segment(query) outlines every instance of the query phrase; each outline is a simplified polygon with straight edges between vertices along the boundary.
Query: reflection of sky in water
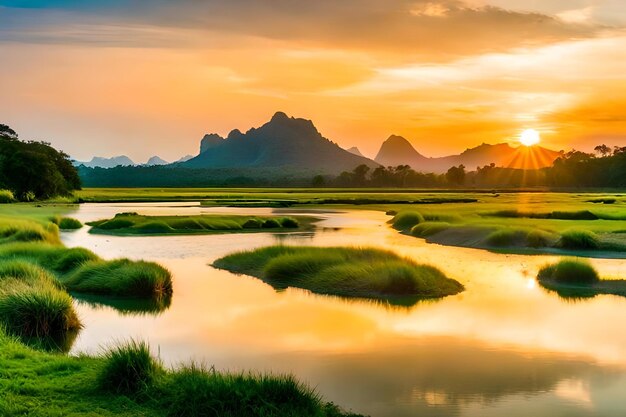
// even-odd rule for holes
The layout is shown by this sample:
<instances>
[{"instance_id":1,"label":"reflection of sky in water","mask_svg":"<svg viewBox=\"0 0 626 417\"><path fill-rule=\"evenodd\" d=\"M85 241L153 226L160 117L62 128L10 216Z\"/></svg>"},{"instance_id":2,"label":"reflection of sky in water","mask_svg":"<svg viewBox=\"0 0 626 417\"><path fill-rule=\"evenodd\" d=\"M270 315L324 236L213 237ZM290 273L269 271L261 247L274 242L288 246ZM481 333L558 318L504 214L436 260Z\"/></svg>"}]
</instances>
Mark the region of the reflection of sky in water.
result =
<instances>
[{"instance_id":1,"label":"reflection of sky in water","mask_svg":"<svg viewBox=\"0 0 626 417\"><path fill-rule=\"evenodd\" d=\"M108 258L121 256L159 261L173 271L175 292L170 309L158 316L123 316L108 307L95 308L81 303L78 308L85 325L74 347L74 351L96 351L116 340L145 338L168 364L197 358L222 369L252 369L294 373L313 385L330 400L376 416L449 415L485 416L568 415L626 415L626 400L621 396L626 388L626 337L620 317L626 317L626 298L603 296L576 302L563 300L533 284L537 269L554 257L494 254L484 251L427 244L422 240L398 234L384 225L388 217L379 212L343 211L339 213L315 213L322 220L316 233L285 235L260 234L150 237L120 237L89 235L85 229L63 235L67 246L85 246ZM379 246L436 266L465 285L467 290L459 295L406 308L392 308L365 302L315 295L292 289L279 293L256 279L238 276L207 266L214 260L231 252L274 244L279 241L294 244ZM275 209L208 208L187 204L150 204L82 205L75 216L84 221L109 217L121 211L137 211L143 214L187 214L212 213L271 214ZM595 259L591 261L603 275L626 276L626 261Z\"/></svg>"}]
</instances>

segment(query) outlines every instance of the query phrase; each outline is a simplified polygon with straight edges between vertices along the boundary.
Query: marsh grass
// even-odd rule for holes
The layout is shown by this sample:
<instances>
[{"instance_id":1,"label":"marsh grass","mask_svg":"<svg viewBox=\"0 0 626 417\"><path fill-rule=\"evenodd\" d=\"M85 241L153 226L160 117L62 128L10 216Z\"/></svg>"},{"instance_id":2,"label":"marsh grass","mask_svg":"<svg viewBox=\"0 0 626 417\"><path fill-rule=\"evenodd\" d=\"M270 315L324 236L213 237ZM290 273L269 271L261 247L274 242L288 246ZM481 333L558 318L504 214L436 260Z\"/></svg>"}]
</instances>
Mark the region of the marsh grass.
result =
<instances>
[{"instance_id":1,"label":"marsh grass","mask_svg":"<svg viewBox=\"0 0 626 417\"><path fill-rule=\"evenodd\" d=\"M425 238L447 230L454 226L448 222L434 221L426 221L415 226L411 228L410 234L413 236Z\"/></svg>"},{"instance_id":2,"label":"marsh grass","mask_svg":"<svg viewBox=\"0 0 626 417\"><path fill-rule=\"evenodd\" d=\"M434 298L455 294L463 290L463 286L456 281L448 278L434 267L419 264L390 252L376 249L335 247L327 248L283 246L272 246L253 251L237 253L220 259L213 263L216 267L257 277L277 288L296 287L306 289L316 293L348 297L367 298L403 302L407 299Z\"/></svg>"},{"instance_id":3,"label":"marsh grass","mask_svg":"<svg viewBox=\"0 0 626 417\"><path fill-rule=\"evenodd\" d=\"M43 282L32 285L18 279L3 279L0 289L0 319L5 328L9 333L22 337L60 337L68 331L75 331L81 329L81 324L73 307L71 297L65 292Z\"/></svg>"},{"instance_id":4,"label":"marsh grass","mask_svg":"<svg viewBox=\"0 0 626 417\"><path fill-rule=\"evenodd\" d=\"M538 280L543 281L551 280L556 283L565 284L593 284L599 282L599 277L597 272L592 265L585 261L576 259L564 259L554 264L547 265L541 268L538 274Z\"/></svg>"},{"instance_id":5,"label":"marsh grass","mask_svg":"<svg viewBox=\"0 0 626 417\"><path fill-rule=\"evenodd\" d=\"M68 291L92 294L132 297L153 298L158 299L171 296L173 291L170 271L153 262L133 261L126 259L121 259L110 261L90 261L82 264L75 270L61 280Z\"/></svg>"},{"instance_id":6,"label":"marsh grass","mask_svg":"<svg viewBox=\"0 0 626 417\"><path fill-rule=\"evenodd\" d=\"M61 230L75 230L79 229L83 227L83 225L79 220L72 218L66 217L62 217L59 221L58 225Z\"/></svg>"},{"instance_id":7,"label":"marsh grass","mask_svg":"<svg viewBox=\"0 0 626 417\"><path fill-rule=\"evenodd\" d=\"M525 243L528 232L524 230L513 228L501 228L492 232L486 237L485 241L488 246L499 247L505 247L520 246Z\"/></svg>"},{"instance_id":8,"label":"marsh grass","mask_svg":"<svg viewBox=\"0 0 626 417\"><path fill-rule=\"evenodd\" d=\"M558 246L565 249L578 249L589 250L598 249L600 246L600 242L598 236L591 231L579 229L571 229L563 232L559 241L558 242Z\"/></svg>"},{"instance_id":9,"label":"marsh grass","mask_svg":"<svg viewBox=\"0 0 626 417\"><path fill-rule=\"evenodd\" d=\"M105 353L104 357L105 363L98 377L98 385L102 390L112 392L119 394L136 394L142 391L146 391L153 385L159 374L163 373L162 364L152 357L149 347L145 342L131 340L112 349Z\"/></svg>"},{"instance_id":10,"label":"marsh grass","mask_svg":"<svg viewBox=\"0 0 626 417\"><path fill-rule=\"evenodd\" d=\"M245 231L253 231L257 229L291 229L300 227L300 222L292 217L278 217L272 218L253 216L228 216L214 215L192 216L141 216L135 213L121 213L110 219L98 220L87 224L93 227L89 232L120 235L134 235L153 234L157 235L178 234L192 234L221 233Z\"/></svg>"},{"instance_id":11,"label":"marsh grass","mask_svg":"<svg viewBox=\"0 0 626 417\"><path fill-rule=\"evenodd\" d=\"M414 226L425 221L424 217L421 213L413 211L402 211L395 215L390 221L393 227L397 230L409 230Z\"/></svg>"}]
</instances>

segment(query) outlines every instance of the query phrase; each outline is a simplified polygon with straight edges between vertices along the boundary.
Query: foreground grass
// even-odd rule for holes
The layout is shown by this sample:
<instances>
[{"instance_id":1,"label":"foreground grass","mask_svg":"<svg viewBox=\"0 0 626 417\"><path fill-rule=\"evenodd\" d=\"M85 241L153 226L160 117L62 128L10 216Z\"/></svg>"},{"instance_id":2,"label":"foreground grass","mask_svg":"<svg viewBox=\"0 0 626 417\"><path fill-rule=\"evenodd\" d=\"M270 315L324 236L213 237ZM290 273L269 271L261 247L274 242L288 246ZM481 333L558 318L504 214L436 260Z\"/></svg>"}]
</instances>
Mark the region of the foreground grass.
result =
<instances>
[{"instance_id":1,"label":"foreground grass","mask_svg":"<svg viewBox=\"0 0 626 417\"><path fill-rule=\"evenodd\" d=\"M133 342L115 348L98 357L72 357L41 352L27 347L0 331L0 415L91 416L248 416L252 417L293 416L337 417L350 416L333 405L322 401L315 392L288 376L219 373L196 365L183 366L179 371L165 370L158 361L151 356L146 344Z\"/></svg>"},{"instance_id":2,"label":"foreground grass","mask_svg":"<svg viewBox=\"0 0 626 417\"><path fill-rule=\"evenodd\" d=\"M403 304L426 298L435 298L459 293L465 288L456 281L448 278L436 268L419 264L390 252L376 249L336 247L329 248L282 246L272 246L252 251L236 253L215 261L214 266L234 272L258 277L276 288L296 287L306 289L315 293L341 296L382 300Z\"/></svg>"},{"instance_id":3,"label":"foreground grass","mask_svg":"<svg viewBox=\"0 0 626 417\"><path fill-rule=\"evenodd\" d=\"M181 216L145 216L134 213L119 213L114 218L100 220L88 223L92 228L90 232L99 234L122 235L145 235L154 234L158 235L179 234L207 234L236 232L275 231L297 229L301 227L300 221L291 217L272 217L221 215ZM306 226L310 225L310 218L304 219Z\"/></svg>"},{"instance_id":4,"label":"foreground grass","mask_svg":"<svg viewBox=\"0 0 626 417\"><path fill-rule=\"evenodd\" d=\"M541 286L549 290L552 290L565 297L588 297L603 294L608 294L626 296L626 280L606 279L600 279L598 273L593 266L586 261L578 259L563 259L556 263L547 265L541 268L538 274L537 279Z\"/></svg>"}]
</instances>

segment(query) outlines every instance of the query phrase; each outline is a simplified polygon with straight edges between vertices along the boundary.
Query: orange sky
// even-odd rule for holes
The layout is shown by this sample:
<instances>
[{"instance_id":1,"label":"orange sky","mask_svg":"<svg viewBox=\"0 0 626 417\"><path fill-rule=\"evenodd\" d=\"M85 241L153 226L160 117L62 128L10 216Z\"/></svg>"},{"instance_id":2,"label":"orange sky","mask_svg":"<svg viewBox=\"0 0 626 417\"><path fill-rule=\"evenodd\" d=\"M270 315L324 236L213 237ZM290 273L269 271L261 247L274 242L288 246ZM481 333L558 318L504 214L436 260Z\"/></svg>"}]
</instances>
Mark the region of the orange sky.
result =
<instances>
[{"instance_id":1,"label":"orange sky","mask_svg":"<svg viewBox=\"0 0 626 417\"><path fill-rule=\"evenodd\" d=\"M543 145L555 149L592 149L596 144L626 145L626 13L622 0L447 0L443 1L371 0L320 1L310 4L285 0L149 1L145 0L100 2L71 0L29 1L0 1L0 93L0 123L10 124L25 139L46 139L78 159L126 154L139 163L156 154L170 161L196 152L203 134L213 132L225 135L233 128L244 130L266 122L276 110L313 120L323 135L345 147L356 146L373 158L381 142L392 133L406 136L420 152L432 157L458 152L481 143L515 142L520 131L531 127L542 132Z\"/></svg>"}]
</instances>

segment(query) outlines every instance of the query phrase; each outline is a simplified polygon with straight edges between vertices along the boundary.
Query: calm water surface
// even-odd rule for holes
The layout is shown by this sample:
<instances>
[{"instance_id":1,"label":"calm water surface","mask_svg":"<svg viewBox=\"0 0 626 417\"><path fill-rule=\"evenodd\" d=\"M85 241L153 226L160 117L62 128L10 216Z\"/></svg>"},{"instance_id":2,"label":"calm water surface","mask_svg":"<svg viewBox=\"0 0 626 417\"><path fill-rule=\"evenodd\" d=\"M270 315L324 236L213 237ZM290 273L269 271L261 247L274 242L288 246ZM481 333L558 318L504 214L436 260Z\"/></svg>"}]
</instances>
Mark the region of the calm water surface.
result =
<instances>
[{"instance_id":1,"label":"calm water surface","mask_svg":"<svg viewBox=\"0 0 626 417\"><path fill-rule=\"evenodd\" d=\"M555 257L496 254L480 250L439 246L397 233L386 225L388 217L379 212L352 210L314 213L321 220L313 233L273 233L151 237L114 237L87 234L88 228L62 235L66 245L88 247L104 258L123 257L156 261L173 271L174 295L170 308L158 315L123 314L111 308L78 303L78 310L85 326L73 348L73 352L99 352L113 342L132 338L146 339L166 364L173 366L194 359L223 370L251 370L292 373L316 388L324 397L354 411L377 417L438 416L626 416L626 298L603 296L577 301L563 299L536 286L534 278L539 267ZM229 253L279 243L322 246L353 245L381 247L436 266L465 285L467 290L459 295L402 308L311 294L301 290L276 291L255 278L236 275L210 267L211 262ZM74 216L84 221L110 217L119 212L134 211L144 214L273 214L274 209L210 208L188 203L82 204ZM626 277L626 260L593 259L602 276ZM280 213L302 214L308 212L282 209Z\"/></svg>"}]
</instances>

